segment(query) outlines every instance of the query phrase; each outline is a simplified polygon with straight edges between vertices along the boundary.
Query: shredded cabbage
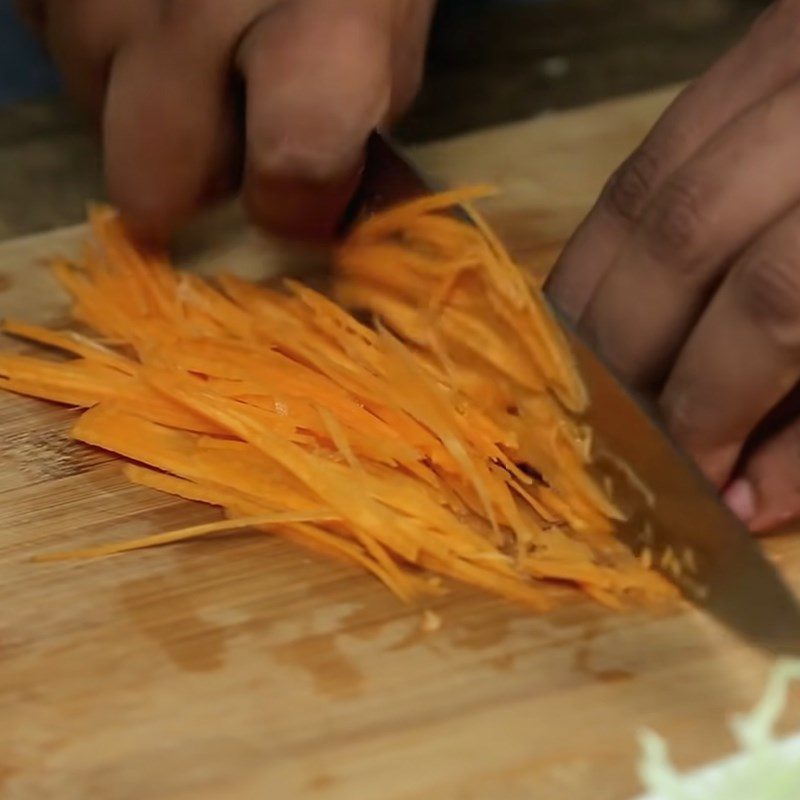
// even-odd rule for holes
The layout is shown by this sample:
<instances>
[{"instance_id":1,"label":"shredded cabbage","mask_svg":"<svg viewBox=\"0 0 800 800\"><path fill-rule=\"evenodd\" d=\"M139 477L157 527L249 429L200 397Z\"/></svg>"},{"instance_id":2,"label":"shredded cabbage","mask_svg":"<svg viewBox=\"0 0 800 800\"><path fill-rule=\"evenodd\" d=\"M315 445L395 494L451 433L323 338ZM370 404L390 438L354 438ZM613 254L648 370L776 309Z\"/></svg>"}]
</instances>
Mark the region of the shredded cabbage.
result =
<instances>
[{"instance_id":1,"label":"shredded cabbage","mask_svg":"<svg viewBox=\"0 0 800 800\"><path fill-rule=\"evenodd\" d=\"M639 773L646 787L652 793L640 800L798 800L800 796L800 736L782 740L775 738L775 726L787 703L789 688L793 680L800 680L800 660L785 660L778 663L770 678L763 697L751 714L734 718L731 727L740 749L735 757L695 773L683 775L676 770L670 758L666 742L657 734L649 730L642 733L640 740L643 750Z\"/></svg>"}]
</instances>

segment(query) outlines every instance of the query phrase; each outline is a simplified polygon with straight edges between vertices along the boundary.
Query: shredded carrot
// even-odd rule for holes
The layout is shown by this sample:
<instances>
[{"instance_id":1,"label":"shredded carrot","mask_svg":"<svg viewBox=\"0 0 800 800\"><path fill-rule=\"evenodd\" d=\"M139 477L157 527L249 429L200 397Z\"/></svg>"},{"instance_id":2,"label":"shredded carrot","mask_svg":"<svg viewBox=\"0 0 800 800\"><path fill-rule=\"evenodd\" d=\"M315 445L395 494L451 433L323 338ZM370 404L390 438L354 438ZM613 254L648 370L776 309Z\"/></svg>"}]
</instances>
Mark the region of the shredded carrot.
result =
<instances>
[{"instance_id":1,"label":"shredded carrot","mask_svg":"<svg viewBox=\"0 0 800 800\"><path fill-rule=\"evenodd\" d=\"M212 523L207 523L118 543L114 543L61 554L57 553L39 556L34 560L41 561L73 560L112 555L182 541L186 541L210 535L235 531L246 528L295 523L330 521L337 518L330 513L321 512L316 514L276 513L259 516L224 520Z\"/></svg>"},{"instance_id":2,"label":"shredded carrot","mask_svg":"<svg viewBox=\"0 0 800 800\"><path fill-rule=\"evenodd\" d=\"M371 573L405 602L441 592L440 577L457 580L542 611L552 607L556 596L547 587L569 585L611 608L672 597L674 589L652 569L652 557L636 558L613 533L621 515L589 470L593 454L591 435L579 419L589 400L568 349L541 296L472 207L461 218L448 213L454 206L483 197L492 190L477 186L410 202L364 220L333 254L334 278L331 298L289 280L281 292L225 275L212 282L174 270L166 258L137 248L113 209L90 209L91 237L81 260L55 262L53 274L73 299L73 318L94 333L90 336L13 321L3 323L5 333L63 352L62 361L9 352L0 355L0 388L82 408L72 437L127 459L129 480L185 499L221 507L230 519L145 537L43 556L44 560L97 557L252 527ZM438 616L426 611L425 628L438 627ZM371 314L373 325L363 324L355 311Z\"/></svg>"}]
</instances>

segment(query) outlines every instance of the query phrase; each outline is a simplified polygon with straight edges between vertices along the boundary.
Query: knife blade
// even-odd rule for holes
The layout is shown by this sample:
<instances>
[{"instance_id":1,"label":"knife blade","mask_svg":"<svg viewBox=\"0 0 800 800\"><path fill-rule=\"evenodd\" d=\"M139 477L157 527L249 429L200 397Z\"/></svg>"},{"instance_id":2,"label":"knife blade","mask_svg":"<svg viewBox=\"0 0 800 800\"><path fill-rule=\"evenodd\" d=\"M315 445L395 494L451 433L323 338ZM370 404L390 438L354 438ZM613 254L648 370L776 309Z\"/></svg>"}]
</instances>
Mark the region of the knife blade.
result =
<instances>
[{"instance_id":1,"label":"knife blade","mask_svg":"<svg viewBox=\"0 0 800 800\"><path fill-rule=\"evenodd\" d=\"M779 655L800 655L800 608L793 594L747 530L727 508L693 461L674 444L652 407L623 384L604 361L586 344L571 322L550 303L551 310L562 329L589 394L590 404L583 420L593 431L593 470L627 518L617 533L638 555L649 549L654 567L676 585L686 597L750 643ZM361 186L346 219L349 227L358 217L434 191L432 185L393 142L376 133L370 140Z\"/></svg>"}]
</instances>

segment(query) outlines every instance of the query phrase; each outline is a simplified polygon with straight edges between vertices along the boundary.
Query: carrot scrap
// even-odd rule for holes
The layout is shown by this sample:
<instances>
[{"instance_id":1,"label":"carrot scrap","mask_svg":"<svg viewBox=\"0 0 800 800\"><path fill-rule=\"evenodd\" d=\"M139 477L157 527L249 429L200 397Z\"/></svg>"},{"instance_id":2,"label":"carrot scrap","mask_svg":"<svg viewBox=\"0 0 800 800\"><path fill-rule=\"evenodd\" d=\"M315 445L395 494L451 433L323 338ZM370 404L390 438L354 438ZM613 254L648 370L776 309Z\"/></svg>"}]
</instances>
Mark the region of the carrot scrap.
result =
<instances>
[{"instance_id":1,"label":"carrot scrap","mask_svg":"<svg viewBox=\"0 0 800 800\"><path fill-rule=\"evenodd\" d=\"M197 525L114 544L103 545L81 551L73 551L61 554L57 553L37 556L34 560L43 561L73 560L112 555L182 541L186 541L210 535L250 528L281 524L326 521L336 520L336 516L330 513L321 512L317 514L276 513L259 516L238 518Z\"/></svg>"},{"instance_id":2,"label":"carrot scrap","mask_svg":"<svg viewBox=\"0 0 800 800\"><path fill-rule=\"evenodd\" d=\"M441 592L440 577L454 579L543 611L554 605L549 585L570 586L611 607L670 598L675 590L652 569L652 558L638 558L613 534L621 515L590 473L591 435L578 421L589 400L566 346L540 295L471 206L472 223L447 213L454 205L484 197L490 190L477 186L407 203L364 220L333 254L335 278L331 298L289 280L281 292L224 275L211 282L173 269L166 258L137 248L113 209L90 209L91 238L81 260L55 262L53 274L73 299L73 315L93 336L6 320L4 332L64 353L63 360L0 353L0 389L83 408L71 436L124 458L129 480L186 499L222 507L229 519L137 539L42 556L42 560L97 557L252 527L369 572L405 602ZM441 620L428 610L422 628L434 630ZM359 312L368 312L376 324L363 324Z\"/></svg>"}]
</instances>

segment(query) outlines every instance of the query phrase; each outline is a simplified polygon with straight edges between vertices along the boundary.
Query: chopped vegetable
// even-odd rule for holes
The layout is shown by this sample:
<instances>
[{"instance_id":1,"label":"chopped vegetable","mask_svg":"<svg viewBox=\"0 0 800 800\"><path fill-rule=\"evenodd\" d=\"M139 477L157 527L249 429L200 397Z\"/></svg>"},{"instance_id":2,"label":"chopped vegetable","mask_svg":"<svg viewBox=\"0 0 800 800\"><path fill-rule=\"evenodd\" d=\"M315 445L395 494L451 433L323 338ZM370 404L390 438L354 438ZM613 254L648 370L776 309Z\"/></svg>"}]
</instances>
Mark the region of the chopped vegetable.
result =
<instances>
[{"instance_id":1,"label":"chopped vegetable","mask_svg":"<svg viewBox=\"0 0 800 800\"><path fill-rule=\"evenodd\" d=\"M440 629L442 624L442 620L440 615L428 609L423 611L420 628L423 633L432 633Z\"/></svg>"},{"instance_id":2,"label":"chopped vegetable","mask_svg":"<svg viewBox=\"0 0 800 800\"><path fill-rule=\"evenodd\" d=\"M796 800L800 795L800 739L779 740L775 734L775 726L787 703L790 684L795 680L800 680L800 661L787 661L777 665L769 681L762 699L751 714L734 720L732 728L741 752L733 758L692 774L682 775L676 771L669 757L666 743L655 733L648 731L641 736L644 755L640 768L641 777L651 794L641 800Z\"/></svg>"},{"instance_id":3,"label":"chopped vegetable","mask_svg":"<svg viewBox=\"0 0 800 800\"><path fill-rule=\"evenodd\" d=\"M474 226L447 213L452 204L479 196L482 191L468 189L406 204L365 220L334 254L335 280L331 299L289 280L279 290L251 284L225 274L211 282L172 268L167 259L136 247L113 210L97 207L90 214L92 237L81 260L54 264L55 276L73 297L73 316L92 336L6 321L5 332L64 352L63 361L0 354L0 388L83 408L72 437L125 458L131 480L181 497L222 507L231 520L126 542L104 544L57 557L96 557L251 526L366 570L406 602L442 591L436 575L449 577L544 611L554 603L547 584L570 585L611 606L671 598L675 590L613 536L619 513L588 472L592 437L576 418L589 402L566 345L540 296L473 210ZM359 322L364 311L376 324Z\"/></svg>"}]
</instances>

